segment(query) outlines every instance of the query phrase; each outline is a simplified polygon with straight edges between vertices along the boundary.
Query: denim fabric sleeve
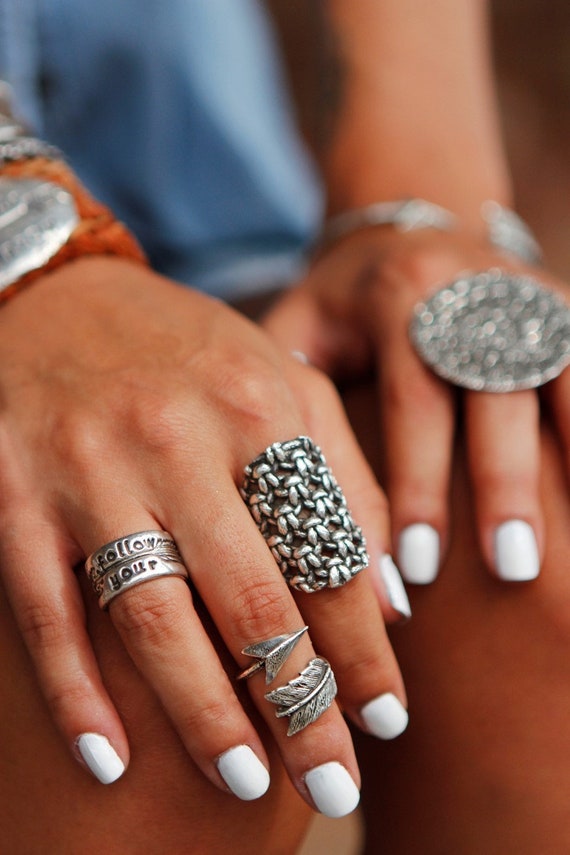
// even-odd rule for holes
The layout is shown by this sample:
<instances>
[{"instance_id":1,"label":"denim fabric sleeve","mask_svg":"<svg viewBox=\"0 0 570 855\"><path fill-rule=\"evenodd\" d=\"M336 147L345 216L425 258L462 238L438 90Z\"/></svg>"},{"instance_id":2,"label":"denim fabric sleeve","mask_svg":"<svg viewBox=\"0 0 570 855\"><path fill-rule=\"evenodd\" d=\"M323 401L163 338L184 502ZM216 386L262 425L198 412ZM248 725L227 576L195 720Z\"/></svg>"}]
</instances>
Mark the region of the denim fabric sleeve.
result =
<instances>
[{"instance_id":1,"label":"denim fabric sleeve","mask_svg":"<svg viewBox=\"0 0 570 855\"><path fill-rule=\"evenodd\" d=\"M21 108L45 137L61 147L87 185L135 231L159 270L223 297L251 292L295 276L304 246L316 229L321 213L320 189L316 173L297 135L271 28L258 0L69 0L0 0L2 37L0 63L12 80Z\"/></svg>"}]
</instances>

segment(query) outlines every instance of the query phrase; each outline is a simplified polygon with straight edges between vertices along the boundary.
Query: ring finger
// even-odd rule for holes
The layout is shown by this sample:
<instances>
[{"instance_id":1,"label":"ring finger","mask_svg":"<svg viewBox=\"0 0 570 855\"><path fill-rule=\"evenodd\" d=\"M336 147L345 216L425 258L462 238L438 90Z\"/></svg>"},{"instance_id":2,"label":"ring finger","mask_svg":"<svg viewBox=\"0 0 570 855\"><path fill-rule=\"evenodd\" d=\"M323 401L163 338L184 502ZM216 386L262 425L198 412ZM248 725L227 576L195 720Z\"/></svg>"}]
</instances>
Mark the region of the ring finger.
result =
<instances>
[{"instance_id":1,"label":"ring finger","mask_svg":"<svg viewBox=\"0 0 570 855\"><path fill-rule=\"evenodd\" d=\"M540 449L539 442L539 401L535 391L521 391L505 394L482 392L466 392L465 397L466 420L471 476L474 486L479 530L483 552L489 565L499 578L508 581L526 581L534 579L539 574L543 537L543 523L539 498Z\"/></svg>"}]
</instances>

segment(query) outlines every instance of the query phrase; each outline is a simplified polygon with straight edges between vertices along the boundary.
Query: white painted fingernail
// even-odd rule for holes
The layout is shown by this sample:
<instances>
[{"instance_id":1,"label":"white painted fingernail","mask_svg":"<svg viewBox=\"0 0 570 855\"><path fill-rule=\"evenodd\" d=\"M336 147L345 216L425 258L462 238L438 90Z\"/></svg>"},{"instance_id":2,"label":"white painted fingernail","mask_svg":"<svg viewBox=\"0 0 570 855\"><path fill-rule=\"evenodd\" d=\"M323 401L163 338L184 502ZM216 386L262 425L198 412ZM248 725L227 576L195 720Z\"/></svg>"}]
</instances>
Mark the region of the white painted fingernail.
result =
<instances>
[{"instance_id":1,"label":"white painted fingernail","mask_svg":"<svg viewBox=\"0 0 570 855\"><path fill-rule=\"evenodd\" d=\"M351 812L357 807L360 797L358 788L349 773L340 763L334 761L317 766L305 774L305 782L318 811L331 818L339 818Z\"/></svg>"},{"instance_id":2,"label":"white painted fingernail","mask_svg":"<svg viewBox=\"0 0 570 855\"><path fill-rule=\"evenodd\" d=\"M246 745L238 745L223 753L217 760L218 771L233 794L243 800L248 801L256 799L264 795L269 786L270 780L269 772L251 748Z\"/></svg>"},{"instance_id":3,"label":"white painted fingernail","mask_svg":"<svg viewBox=\"0 0 570 855\"><path fill-rule=\"evenodd\" d=\"M409 619L412 613L408 597L400 574L391 556L387 554L383 554L379 561L379 571L385 587L389 602L393 609L399 613L404 618Z\"/></svg>"},{"instance_id":4,"label":"white painted fingernail","mask_svg":"<svg viewBox=\"0 0 570 855\"><path fill-rule=\"evenodd\" d=\"M417 584L429 584L436 578L439 568L440 545L439 536L436 530L428 524L418 522L407 527L401 532L399 540L398 561L401 573L406 582Z\"/></svg>"},{"instance_id":5,"label":"white painted fingernail","mask_svg":"<svg viewBox=\"0 0 570 855\"><path fill-rule=\"evenodd\" d=\"M95 777L103 784L109 784L120 778L126 767L105 736L95 733L83 733L78 737L76 744L83 760Z\"/></svg>"},{"instance_id":6,"label":"white painted fingernail","mask_svg":"<svg viewBox=\"0 0 570 855\"><path fill-rule=\"evenodd\" d=\"M380 739L389 740L398 736L406 729L408 722L408 714L406 709L395 695L391 693L385 693L366 704L360 711L363 720L369 732Z\"/></svg>"},{"instance_id":7,"label":"white painted fingernail","mask_svg":"<svg viewBox=\"0 0 570 855\"><path fill-rule=\"evenodd\" d=\"M539 575L540 563L537 544L533 529L529 524L521 520L511 520L504 523L497 528L495 534L495 558L497 575L504 581L529 581L534 579Z\"/></svg>"}]
</instances>

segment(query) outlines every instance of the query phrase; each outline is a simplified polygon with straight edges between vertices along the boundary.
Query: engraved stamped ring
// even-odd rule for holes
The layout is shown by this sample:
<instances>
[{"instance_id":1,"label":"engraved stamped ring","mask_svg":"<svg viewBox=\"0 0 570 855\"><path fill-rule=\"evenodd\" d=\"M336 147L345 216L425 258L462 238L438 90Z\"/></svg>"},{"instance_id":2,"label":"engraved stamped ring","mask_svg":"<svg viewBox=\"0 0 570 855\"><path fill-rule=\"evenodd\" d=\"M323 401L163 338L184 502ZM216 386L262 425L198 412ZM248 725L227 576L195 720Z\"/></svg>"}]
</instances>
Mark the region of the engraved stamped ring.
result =
<instances>
[{"instance_id":1,"label":"engraved stamped ring","mask_svg":"<svg viewBox=\"0 0 570 855\"><path fill-rule=\"evenodd\" d=\"M439 290L428 300L417 305L410 328L410 336L419 356L436 374L454 384L475 391L506 392L535 388L557 377L570 362L570 309L561 297L543 286L531 276L507 274L497 268L480 273L463 275Z\"/></svg>"},{"instance_id":2,"label":"engraved stamped ring","mask_svg":"<svg viewBox=\"0 0 570 855\"><path fill-rule=\"evenodd\" d=\"M116 596L137 585L159 577L170 576L188 578L188 573L172 535L160 530L147 530L123 537L109 542L88 557L85 564L86 571L95 592L99 597L99 604L104 610Z\"/></svg>"},{"instance_id":3,"label":"engraved stamped ring","mask_svg":"<svg viewBox=\"0 0 570 855\"><path fill-rule=\"evenodd\" d=\"M320 450L309 437L301 436L288 441L274 443L246 467L242 496L290 587L309 593L328 587L335 588L347 583L369 563L362 530L352 520L345 498Z\"/></svg>"}]
</instances>

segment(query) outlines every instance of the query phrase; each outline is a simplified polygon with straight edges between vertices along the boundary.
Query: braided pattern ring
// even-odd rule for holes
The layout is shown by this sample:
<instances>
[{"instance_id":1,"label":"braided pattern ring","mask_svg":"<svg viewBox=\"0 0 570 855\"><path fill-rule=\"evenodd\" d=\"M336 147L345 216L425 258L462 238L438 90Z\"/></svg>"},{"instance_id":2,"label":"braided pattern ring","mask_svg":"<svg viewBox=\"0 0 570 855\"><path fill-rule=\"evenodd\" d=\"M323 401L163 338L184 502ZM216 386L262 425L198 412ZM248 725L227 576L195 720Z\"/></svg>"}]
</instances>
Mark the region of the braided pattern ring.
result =
<instances>
[{"instance_id":1,"label":"braided pattern ring","mask_svg":"<svg viewBox=\"0 0 570 855\"><path fill-rule=\"evenodd\" d=\"M328 587L335 588L344 585L369 564L365 541L361 530L354 522L348 509L345 498L320 450L310 438L302 436L289 441L274 443L246 467L242 496L290 587L309 593Z\"/></svg>"}]
</instances>

